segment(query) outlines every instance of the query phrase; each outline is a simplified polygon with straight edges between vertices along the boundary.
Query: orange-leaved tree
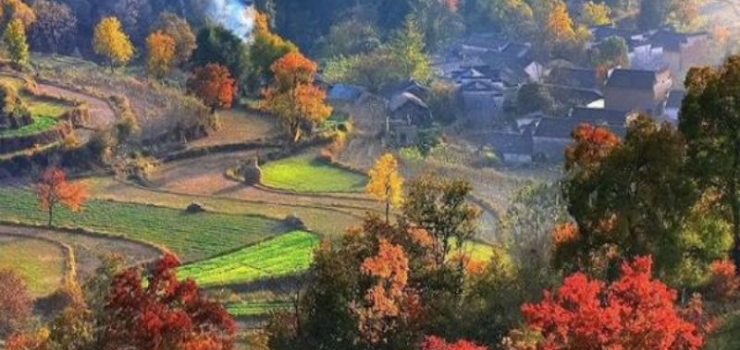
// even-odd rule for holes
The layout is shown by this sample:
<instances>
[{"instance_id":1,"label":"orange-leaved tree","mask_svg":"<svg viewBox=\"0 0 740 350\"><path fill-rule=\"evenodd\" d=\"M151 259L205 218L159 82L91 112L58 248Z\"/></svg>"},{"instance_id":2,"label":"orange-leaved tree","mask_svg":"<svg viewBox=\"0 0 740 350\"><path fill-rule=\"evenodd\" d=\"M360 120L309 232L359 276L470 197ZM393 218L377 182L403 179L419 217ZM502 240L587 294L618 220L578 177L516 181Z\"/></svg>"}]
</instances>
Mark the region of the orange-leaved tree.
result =
<instances>
[{"instance_id":1,"label":"orange-leaved tree","mask_svg":"<svg viewBox=\"0 0 740 350\"><path fill-rule=\"evenodd\" d=\"M368 173L370 179L366 187L366 192L385 204L385 218L387 223L389 220L389 215L391 207L397 207L402 203L403 197L402 189L403 183L403 179L398 170L398 162L392 154L388 153L380 157L376 162L374 166Z\"/></svg>"},{"instance_id":2,"label":"orange-leaved tree","mask_svg":"<svg viewBox=\"0 0 740 350\"><path fill-rule=\"evenodd\" d=\"M82 183L68 182L66 172L62 169L55 167L50 167L44 171L34 187L41 208L48 211L48 226L52 226L54 208L57 204L61 204L73 211L79 211L89 196L87 189Z\"/></svg>"},{"instance_id":3,"label":"orange-leaved tree","mask_svg":"<svg viewBox=\"0 0 740 350\"><path fill-rule=\"evenodd\" d=\"M110 291L106 298L105 313L103 324L103 342L106 349L158 350L174 349L195 350L217 349L222 350L233 350L236 330L234 321L219 302L209 300L200 292L196 283L192 280L179 281L176 274L176 267L180 265L178 260L173 254L166 254L153 268L150 275L145 278L139 269L133 268L124 271L113 278Z\"/></svg>"},{"instance_id":4,"label":"orange-leaved tree","mask_svg":"<svg viewBox=\"0 0 740 350\"><path fill-rule=\"evenodd\" d=\"M158 79L164 78L170 71L177 53L176 48L176 42L173 37L161 31L157 31L152 33L147 37L146 42L148 51L147 64L147 72Z\"/></svg>"},{"instance_id":5,"label":"orange-leaved tree","mask_svg":"<svg viewBox=\"0 0 740 350\"><path fill-rule=\"evenodd\" d=\"M466 340L459 340L454 343L448 343L443 339L439 337L434 336L426 337L421 346L421 350L488 350L488 348L484 346L480 346Z\"/></svg>"},{"instance_id":6,"label":"orange-leaved tree","mask_svg":"<svg viewBox=\"0 0 740 350\"><path fill-rule=\"evenodd\" d=\"M232 77L227 67L216 63L212 63L202 67L196 68L192 77L187 82L187 89L189 93L200 98L207 106L211 108L211 113L215 112L217 108L230 108L236 95L237 89L236 82Z\"/></svg>"},{"instance_id":7,"label":"orange-leaved tree","mask_svg":"<svg viewBox=\"0 0 740 350\"><path fill-rule=\"evenodd\" d=\"M374 344L383 341L390 332L394 331L395 327L404 320L409 319L414 312L420 311L418 295L408 287L409 279L409 261L403 248L399 245L392 244L385 239L380 239L377 255L364 260L361 269L364 274L370 276L376 283L369 289L363 301L359 302L354 306L359 319L359 326L362 334L368 342Z\"/></svg>"},{"instance_id":8,"label":"orange-leaved tree","mask_svg":"<svg viewBox=\"0 0 740 350\"><path fill-rule=\"evenodd\" d=\"M576 273L566 278L563 285L555 292L546 291L542 302L535 304L525 304L522 309L528 328L539 334L535 349L636 349L690 350L702 348L703 342L703 325L699 325L684 317L684 313L677 304L677 293L652 276L652 259L648 257L637 257L633 261L623 263L620 278L609 285L603 281L592 279L582 273ZM523 349L531 349L531 343Z\"/></svg>"},{"instance_id":9,"label":"orange-leaved tree","mask_svg":"<svg viewBox=\"0 0 740 350\"><path fill-rule=\"evenodd\" d=\"M322 122L332 114L332 108L326 102L326 92L313 84L317 67L316 63L307 58L298 52L290 52L275 62L271 67L274 78L273 83L263 91L265 100L261 106L264 110L275 115L292 138L294 142L298 142L302 136L304 130L311 130L314 124Z\"/></svg>"}]
</instances>

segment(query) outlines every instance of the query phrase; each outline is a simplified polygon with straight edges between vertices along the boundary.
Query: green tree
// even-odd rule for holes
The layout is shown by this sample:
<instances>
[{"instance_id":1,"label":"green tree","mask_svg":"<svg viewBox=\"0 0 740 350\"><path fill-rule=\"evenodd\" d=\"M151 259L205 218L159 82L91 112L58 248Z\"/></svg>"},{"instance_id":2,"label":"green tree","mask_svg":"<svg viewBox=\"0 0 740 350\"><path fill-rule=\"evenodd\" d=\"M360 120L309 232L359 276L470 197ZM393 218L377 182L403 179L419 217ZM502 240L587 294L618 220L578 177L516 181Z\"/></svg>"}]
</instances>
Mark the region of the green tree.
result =
<instances>
[{"instance_id":1,"label":"green tree","mask_svg":"<svg viewBox=\"0 0 740 350\"><path fill-rule=\"evenodd\" d=\"M525 114L540 111L546 113L552 113L555 109L555 101L547 88L541 84L529 83L521 86L517 94L517 108L520 114Z\"/></svg>"},{"instance_id":2,"label":"green tree","mask_svg":"<svg viewBox=\"0 0 740 350\"><path fill-rule=\"evenodd\" d=\"M227 67L231 75L239 83L241 91L250 66L248 53L246 45L241 39L228 30L220 26L203 27L198 33L196 38L197 48L194 52L191 58L192 64L196 67L203 67L209 64L216 63Z\"/></svg>"},{"instance_id":3,"label":"green tree","mask_svg":"<svg viewBox=\"0 0 740 350\"><path fill-rule=\"evenodd\" d=\"M291 52L297 52L298 48L292 43L272 32L269 26L269 19L266 14L258 12L255 16L255 26L252 33L254 41L249 50L249 61L251 65L251 76L254 81L254 85L258 87L269 83L272 76L271 67L277 60Z\"/></svg>"},{"instance_id":4,"label":"green tree","mask_svg":"<svg viewBox=\"0 0 740 350\"><path fill-rule=\"evenodd\" d=\"M331 27L329 33L323 40L322 50L322 55L327 58L339 56L350 56L359 54L368 53L378 48L381 44L380 38L374 26L370 23L353 18L342 22Z\"/></svg>"},{"instance_id":5,"label":"green tree","mask_svg":"<svg viewBox=\"0 0 740 350\"><path fill-rule=\"evenodd\" d=\"M27 41L24 25L20 19L12 19L3 35L3 42L8 52L10 60L16 65L24 65L28 63L29 57L29 47Z\"/></svg>"},{"instance_id":6,"label":"green tree","mask_svg":"<svg viewBox=\"0 0 740 350\"><path fill-rule=\"evenodd\" d=\"M626 67L629 65L629 60L628 56L629 50L628 46L624 38L616 36L612 36L607 38L596 46L593 53L594 62L597 66L601 66L609 68L619 67L617 66Z\"/></svg>"},{"instance_id":7,"label":"green tree","mask_svg":"<svg viewBox=\"0 0 740 350\"><path fill-rule=\"evenodd\" d=\"M426 46L423 35L418 28L418 25L415 20L409 17L404 24L404 26L396 32L391 40L390 45L391 52L393 52L403 64L403 73L406 78L413 78L421 82L427 82L432 78L431 63L430 59L425 50Z\"/></svg>"},{"instance_id":8,"label":"green tree","mask_svg":"<svg viewBox=\"0 0 740 350\"><path fill-rule=\"evenodd\" d=\"M416 224L427 231L433 238L432 246L434 247L436 262L438 266L442 266L449 257L450 252L454 248L461 249L466 242L474 238L477 231L476 225L481 213L477 207L469 203L467 199L472 190L472 185L468 181L444 179L429 175L426 175L411 181L407 184L407 193L403 208L403 220Z\"/></svg>"},{"instance_id":9,"label":"green tree","mask_svg":"<svg viewBox=\"0 0 740 350\"><path fill-rule=\"evenodd\" d=\"M69 53L73 50L74 42L74 38L77 22L77 18L68 5L61 3L52 1L42 0L34 3L33 9L36 14L37 20L29 29L29 38L34 51L40 51L54 53L62 52Z\"/></svg>"},{"instance_id":10,"label":"green tree","mask_svg":"<svg viewBox=\"0 0 740 350\"><path fill-rule=\"evenodd\" d=\"M682 104L679 122L679 129L688 142L688 156L691 173L702 190L716 193L717 202L732 224L734 242L732 250L732 257L736 265L740 267L740 101L737 97L740 93L740 56L731 56L722 67L716 69L708 67L692 68L686 78L687 95Z\"/></svg>"}]
</instances>

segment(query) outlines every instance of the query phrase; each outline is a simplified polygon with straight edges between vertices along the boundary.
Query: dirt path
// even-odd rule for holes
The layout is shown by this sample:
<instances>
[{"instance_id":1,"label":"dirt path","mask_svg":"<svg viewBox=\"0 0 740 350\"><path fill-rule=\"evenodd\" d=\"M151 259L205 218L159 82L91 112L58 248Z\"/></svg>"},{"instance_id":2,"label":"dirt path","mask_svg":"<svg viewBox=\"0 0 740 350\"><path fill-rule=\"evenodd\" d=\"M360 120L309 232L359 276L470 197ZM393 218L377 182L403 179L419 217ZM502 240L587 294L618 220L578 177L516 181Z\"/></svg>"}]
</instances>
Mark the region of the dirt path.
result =
<instances>
[{"instance_id":1,"label":"dirt path","mask_svg":"<svg viewBox=\"0 0 740 350\"><path fill-rule=\"evenodd\" d=\"M38 83L37 85L41 93L62 97L66 99L82 101L87 103L88 105L91 117L90 127L94 129L101 130L107 129L115 124L117 118L115 112L105 100L86 94L81 93L51 84L43 83Z\"/></svg>"},{"instance_id":2,"label":"dirt path","mask_svg":"<svg viewBox=\"0 0 740 350\"><path fill-rule=\"evenodd\" d=\"M9 235L49 240L72 247L77 265L78 276L83 280L94 275L96 269L102 266L101 257L106 255L117 254L123 258L127 264L136 264L154 259L161 256L162 252L153 246L121 238L98 236L80 233L75 233L32 227L27 227L7 225L0 225L0 236Z\"/></svg>"}]
</instances>

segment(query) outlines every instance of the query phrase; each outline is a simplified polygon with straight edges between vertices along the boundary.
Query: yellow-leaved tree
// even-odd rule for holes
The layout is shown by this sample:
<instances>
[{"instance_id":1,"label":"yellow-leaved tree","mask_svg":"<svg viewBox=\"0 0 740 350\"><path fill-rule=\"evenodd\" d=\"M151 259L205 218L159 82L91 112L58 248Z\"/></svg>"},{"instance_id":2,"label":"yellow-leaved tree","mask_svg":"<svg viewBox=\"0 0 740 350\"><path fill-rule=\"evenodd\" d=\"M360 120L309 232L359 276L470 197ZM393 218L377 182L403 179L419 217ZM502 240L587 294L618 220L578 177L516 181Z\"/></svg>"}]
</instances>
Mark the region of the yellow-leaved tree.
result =
<instances>
[{"instance_id":1,"label":"yellow-leaved tree","mask_svg":"<svg viewBox=\"0 0 740 350\"><path fill-rule=\"evenodd\" d=\"M172 67L176 54L176 42L173 37L161 31L157 31L152 33L147 37L146 42L148 51L147 64L147 72L158 79L162 79L168 74Z\"/></svg>"},{"instance_id":2,"label":"yellow-leaved tree","mask_svg":"<svg viewBox=\"0 0 740 350\"><path fill-rule=\"evenodd\" d=\"M134 48L127 34L123 31L121 23L116 17L110 16L102 19L95 29L93 40L93 46L95 53L105 56L108 60L112 74L115 64L125 64L130 61L134 54Z\"/></svg>"},{"instance_id":3,"label":"yellow-leaved tree","mask_svg":"<svg viewBox=\"0 0 740 350\"><path fill-rule=\"evenodd\" d=\"M401 205L403 200L403 178L398 170L398 161L392 154L386 153L377 160L374 166L368 173L370 179L366 188L366 192L385 204L385 212L386 222L389 222L389 215L391 207L397 207Z\"/></svg>"},{"instance_id":4,"label":"yellow-leaved tree","mask_svg":"<svg viewBox=\"0 0 740 350\"><path fill-rule=\"evenodd\" d=\"M610 17L611 13L611 8L607 4L603 3L594 3L593 1L589 1L583 4L581 14L581 19L583 23L590 26L597 25L605 25L613 23Z\"/></svg>"},{"instance_id":5,"label":"yellow-leaved tree","mask_svg":"<svg viewBox=\"0 0 740 350\"><path fill-rule=\"evenodd\" d=\"M29 59L29 47L26 36L24 24L21 20L16 18L16 19L11 20L6 30L3 35L3 43L8 53L9 58L14 65L19 66L27 64Z\"/></svg>"}]
</instances>

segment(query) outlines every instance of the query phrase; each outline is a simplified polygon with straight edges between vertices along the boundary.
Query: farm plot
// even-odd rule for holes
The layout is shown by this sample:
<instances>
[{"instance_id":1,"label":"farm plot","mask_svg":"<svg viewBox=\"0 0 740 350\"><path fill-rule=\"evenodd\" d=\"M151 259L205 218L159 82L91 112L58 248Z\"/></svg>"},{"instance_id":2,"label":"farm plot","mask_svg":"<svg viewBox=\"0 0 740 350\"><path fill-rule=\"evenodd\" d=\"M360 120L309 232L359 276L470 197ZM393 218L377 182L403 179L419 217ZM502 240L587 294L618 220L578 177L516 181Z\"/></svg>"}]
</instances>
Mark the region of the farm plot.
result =
<instances>
[{"instance_id":1,"label":"farm plot","mask_svg":"<svg viewBox=\"0 0 740 350\"><path fill-rule=\"evenodd\" d=\"M229 254L181 267L178 271L180 278L193 278L200 286L209 287L251 282L259 279L283 276L302 271L307 269L312 261L313 251L319 244L319 237L311 233L303 231L295 231L265 241Z\"/></svg>"},{"instance_id":2,"label":"farm plot","mask_svg":"<svg viewBox=\"0 0 740 350\"><path fill-rule=\"evenodd\" d=\"M0 138L12 138L31 135L39 133L51 129L61 121L57 118L46 116L38 116L34 115L33 117L34 123L21 127L17 129L12 129L0 132Z\"/></svg>"},{"instance_id":3,"label":"farm plot","mask_svg":"<svg viewBox=\"0 0 740 350\"><path fill-rule=\"evenodd\" d=\"M234 317L249 317L266 315L272 312L290 309L293 305L289 302L281 301L247 301L243 302L229 303L225 305L228 312Z\"/></svg>"},{"instance_id":4,"label":"farm plot","mask_svg":"<svg viewBox=\"0 0 740 350\"><path fill-rule=\"evenodd\" d=\"M9 269L17 271L25 280L33 296L42 297L49 295L59 288L63 282L66 270L66 257L62 247L45 241L28 238L22 238L0 237L0 270Z\"/></svg>"},{"instance_id":5,"label":"farm plot","mask_svg":"<svg viewBox=\"0 0 740 350\"><path fill-rule=\"evenodd\" d=\"M196 214L187 214L182 210L171 208L94 199L87 202L82 212L73 213L61 207L57 209L54 219L54 225L62 227L79 227L165 246L180 256L185 262L203 259L237 249L280 233L280 222L262 217L249 215L234 215L208 212ZM25 224L42 225L46 223L46 213L39 209L35 196L32 192L15 188L0 188L0 220L20 222Z\"/></svg>"},{"instance_id":6,"label":"farm plot","mask_svg":"<svg viewBox=\"0 0 740 350\"><path fill-rule=\"evenodd\" d=\"M275 188L300 192L318 193L362 192L367 182L367 178L365 176L342 169L308 154L284 159L267 163L262 167L263 173L262 181L264 185Z\"/></svg>"}]
</instances>

